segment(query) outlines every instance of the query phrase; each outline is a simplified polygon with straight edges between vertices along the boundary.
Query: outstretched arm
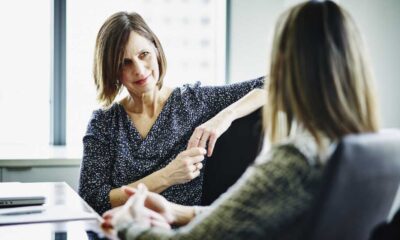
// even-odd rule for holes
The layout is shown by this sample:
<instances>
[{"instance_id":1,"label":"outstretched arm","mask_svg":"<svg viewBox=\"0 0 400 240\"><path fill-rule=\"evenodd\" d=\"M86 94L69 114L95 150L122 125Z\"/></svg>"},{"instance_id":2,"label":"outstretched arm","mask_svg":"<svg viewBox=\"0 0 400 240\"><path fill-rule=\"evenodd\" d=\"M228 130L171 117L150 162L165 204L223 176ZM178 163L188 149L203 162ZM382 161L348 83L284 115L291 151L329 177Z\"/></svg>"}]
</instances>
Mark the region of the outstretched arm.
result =
<instances>
[{"instance_id":1,"label":"outstretched arm","mask_svg":"<svg viewBox=\"0 0 400 240\"><path fill-rule=\"evenodd\" d=\"M197 127L190 138L188 145L188 149L195 147L199 147L204 148L207 146L207 155L211 156L213 152L215 144L217 140L230 126L233 121L240 118L245 116L253 112L262 106L266 103L266 91L263 89L254 89L240 99L221 111L215 116L206 122Z\"/></svg>"}]
</instances>

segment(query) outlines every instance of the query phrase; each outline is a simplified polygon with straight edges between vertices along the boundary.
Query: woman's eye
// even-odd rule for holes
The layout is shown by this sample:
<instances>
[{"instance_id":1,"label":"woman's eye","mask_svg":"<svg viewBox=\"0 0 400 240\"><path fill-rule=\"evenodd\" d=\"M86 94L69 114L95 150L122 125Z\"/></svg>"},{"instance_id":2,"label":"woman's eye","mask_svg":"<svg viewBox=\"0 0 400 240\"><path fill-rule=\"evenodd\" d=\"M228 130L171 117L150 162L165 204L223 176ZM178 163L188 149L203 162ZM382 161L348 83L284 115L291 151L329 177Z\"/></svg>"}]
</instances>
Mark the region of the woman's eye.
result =
<instances>
[{"instance_id":1,"label":"woman's eye","mask_svg":"<svg viewBox=\"0 0 400 240\"><path fill-rule=\"evenodd\" d=\"M140 54L140 58L143 58L149 55L150 53L151 52L145 51Z\"/></svg>"},{"instance_id":2,"label":"woman's eye","mask_svg":"<svg viewBox=\"0 0 400 240\"><path fill-rule=\"evenodd\" d=\"M126 59L126 60L123 61L121 65L124 67L130 66L132 63L132 61Z\"/></svg>"}]
</instances>

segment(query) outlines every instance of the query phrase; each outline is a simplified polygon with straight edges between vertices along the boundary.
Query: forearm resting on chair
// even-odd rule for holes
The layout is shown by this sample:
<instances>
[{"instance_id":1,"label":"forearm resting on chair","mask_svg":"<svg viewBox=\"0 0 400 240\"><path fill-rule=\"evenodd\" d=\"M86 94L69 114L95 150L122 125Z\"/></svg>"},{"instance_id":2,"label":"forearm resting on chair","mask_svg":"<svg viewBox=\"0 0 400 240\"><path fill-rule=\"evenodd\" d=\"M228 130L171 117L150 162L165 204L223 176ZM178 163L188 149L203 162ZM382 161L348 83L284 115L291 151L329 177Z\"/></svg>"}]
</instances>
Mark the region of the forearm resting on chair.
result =
<instances>
[{"instance_id":1,"label":"forearm resting on chair","mask_svg":"<svg viewBox=\"0 0 400 240\"><path fill-rule=\"evenodd\" d=\"M231 116L231 119L235 120L239 118L243 117L253 112L262 106L266 103L266 91L263 89L254 89L251 91L243 97L220 112L219 114L226 114Z\"/></svg>"}]
</instances>

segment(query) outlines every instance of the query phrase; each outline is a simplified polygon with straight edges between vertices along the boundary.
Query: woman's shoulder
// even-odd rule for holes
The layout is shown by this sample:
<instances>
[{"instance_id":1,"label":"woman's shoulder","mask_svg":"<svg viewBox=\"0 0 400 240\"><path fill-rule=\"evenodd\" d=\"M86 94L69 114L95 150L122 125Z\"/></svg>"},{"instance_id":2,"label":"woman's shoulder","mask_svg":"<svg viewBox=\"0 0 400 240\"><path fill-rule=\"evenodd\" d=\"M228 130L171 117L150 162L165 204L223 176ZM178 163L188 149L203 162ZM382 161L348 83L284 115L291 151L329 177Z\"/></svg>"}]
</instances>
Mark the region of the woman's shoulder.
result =
<instances>
[{"instance_id":1,"label":"woman's shoulder","mask_svg":"<svg viewBox=\"0 0 400 240\"><path fill-rule=\"evenodd\" d=\"M289 186L293 186L300 187L300 186L309 187L317 186L321 178L323 169L319 164L315 166L309 163L305 155L293 144L288 143L274 146L267 152L260 154L257 158L251 169L252 176L261 186L270 186L274 189L278 189L285 188Z\"/></svg>"},{"instance_id":2,"label":"woman's shoulder","mask_svg":"<svg viewBox=\"0 0 400 240\"><path fill-rule=\"evenodd\" d=\"M195 94L199 92L200 91L202 86L200 81L196 81L198 82L191 83L187 83L180 86L176 88L176 91L181 95Z\"/></svg>"},{"instance_id":3,"label":"woman's shoulder","mask_svg":"<svg viewBox=\"0 0 400 240\"><path fill-rule=\"evenodd\" d=\"M109 136L113 130L114 128L112 127L114 122L120 118L121 114L121 106L117 103L113 103L112 105L106 108L99 108L93 111L91 117L87 126L86 134L88 135L92 134L104 136Z\"/></svg>"},{"instance_id":4,"label":"woman's shoulder","mask_svg":"<svg viewBox=\"0 0 400 240\"><path fill-rule=\"evenodd\" d=\"M104 107L96 109L92 112L92 117L91 115L90 123L94 124L98 124L105 123L112 121L113 119L121 117L121 111L122 105L119 103L116 102L114 103L108 107Z\"/></svg>"},{"instance_id":5,"label":"woman's shoulder","mask_svg":"<svg viewBox=\"0 0 400 240\"><path fill-rule=\"evenodd\" d=\"M197 81L193 83L183 84L182 86L178 87L178 94L181 99L186 102L189 101L196 101L194 102L200 101L204 102L203 101L208 98L214 93L221 90L219 89L227 85L214 85L204 84L199 81Z\"/></svg>"},{"instance_id":6,"label":"woman's shoulder","mask_svg":"<svg viewBox=\"0 0 400 240\"><path fill-rule=\"evenodd\" d=\"M271 163L277 165L281 166L286 165L294 165L292 164L298 165L304 167L309 166L313 166L304 154L295 144L291 143L284 143L282 144L278 144L271 146L268 150L262 151L256 159L255 162L256 165L266 165Z\"/></svg>"},{"instance_id":7,"label":"woman's shoulder","mask_svg":"<svg viewBox=\"0 0 400 240\"><path fill-rule=\"evenodd\" d=\"M303 139L305 141L293 140L287 141L271 146L265 146L255 161L255 167L262 168L270 169L272 168L277 170L277 171L296 172L296 174L305 175L309 174L312 171L321 169L321 166L318 162L318 154L316 146L314 142Z\"/></svg>"},{"instance_id":8,"label":"woman's shoulder","mask_svg":"<svg viewBox=\"0 0 400 240\"><path fill-rule=\"evenodd\" d=\"M107 107L102 107L94 110L92 114L94 117L99 118L110 117L114 115L118 112L119 112L121 107L122 107L121 103L117 102L114 102L114 103Z\"/></svg>"},{"instance_id":9,"label":"woman's shoulder","mask_svg":"<svg viewBox=\"0 0 400 240\"><path fill-rule=\"evenodd\" d=\"M202 87L201 82L197 81L198 82L184 84L180 86L173 88L169 98L169 102L170 101L174 102L174 104L178 104L180 103L186 106L187 105L191 106L192 103L196 103L200 101L202 97L201 96L201 89Z\"/></svg>"},{"instance_id":10,"label":"woman's shoulder","mask_svg":"<svg viewBox=\"0 0 400 240\"><path fill-rule=\"evenodd\" d=\"M277 144L270 146L268 139L264 139L264 144L261 155L265 156L274 155L289 155L292 157L301 157L305 160L308 165L313 166L317 166L326 163L326 162L335 150L336 146L335 142L330 140L326 137L320 134L320 143L318 144L313 136L309 132L305 130L301 127L298 127L294 134L293 134L286 139ZM262 157L258 159L258 162L264 162L269 160L271 158Z\"/></svg>"}]
</instances>

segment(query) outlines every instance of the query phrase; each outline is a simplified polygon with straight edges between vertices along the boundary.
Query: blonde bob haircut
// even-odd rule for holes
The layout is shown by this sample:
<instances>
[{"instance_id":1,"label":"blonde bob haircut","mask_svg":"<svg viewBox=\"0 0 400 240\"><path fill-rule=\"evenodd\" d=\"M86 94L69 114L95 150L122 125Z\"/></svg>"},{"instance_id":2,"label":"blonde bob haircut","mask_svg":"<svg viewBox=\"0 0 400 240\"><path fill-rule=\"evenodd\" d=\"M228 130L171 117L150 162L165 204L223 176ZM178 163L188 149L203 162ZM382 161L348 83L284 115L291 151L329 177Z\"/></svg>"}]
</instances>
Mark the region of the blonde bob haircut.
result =
<instances>
[{"instance_id":1,"label":"blonde bob haircut","mask_svg":"<svg viewBox=\"0 0 400 240\"><path fill-rule=\"evenodd\" d=\"M338 140L347 134L377 131L378 127L376 100L373 90L372 79L363 49L359 33L351 17L347 12L332 1L310 1L294 6L281 15L275 30L270 69L270 81L266 86L268 97L268 103L264 108L264 128L271 143L276 143L289 136L294 126L300 125L311 134L321 146L321 134L333 140Z\"/></svg>"},{"instance_id":2,"label":"blonde bob haircut","mask_svg":"<svg viewBox=\"0 0 400 240\"><path fill-rule=\"evenodd\" d=\"M122 89L122 85L119 80L121 64L122 64L125 50L131 32L134 31L148 40L154 45L157 53L157 59L159 67L159 79L157 83L158 88L161 89L167 66L164 52L160 42L157 37L152 31L139 14L133 12L129 13L125 12L117 12L108 18L99 30L96 40L93 71L94 79L98 95L98 101L106 107L111 105L115 98Z\"/></svg>"}]
</instances>

